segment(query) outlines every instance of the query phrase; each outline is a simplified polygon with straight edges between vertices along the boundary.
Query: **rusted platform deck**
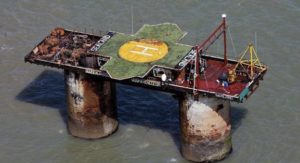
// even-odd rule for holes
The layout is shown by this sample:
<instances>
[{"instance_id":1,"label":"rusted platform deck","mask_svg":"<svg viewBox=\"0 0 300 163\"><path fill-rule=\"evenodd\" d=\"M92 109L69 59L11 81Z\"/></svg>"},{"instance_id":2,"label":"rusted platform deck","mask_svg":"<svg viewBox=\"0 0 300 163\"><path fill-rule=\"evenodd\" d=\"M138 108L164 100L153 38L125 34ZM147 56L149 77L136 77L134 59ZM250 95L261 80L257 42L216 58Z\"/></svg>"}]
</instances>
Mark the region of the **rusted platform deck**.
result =
<instances>
[{"instance_id":1,"label":"rusted platform deck","mask_svg":"<svg viewBox=\"0 0 300 163\"><path fill-rule=\"evenodd\" d=\"M200 79L196 84L196 88L210 92L217 92L231 96L238 96L240 92L242 92L245 88L247 84L247 80L243 81L240 77L240 81L231 84L226 87L222 86L221 84L217 82L218 79L222 74L227 72L227 70L234 67L236 63L229 63L226 65L224 65L224 62L220 60L213 59L209 58L211 59L207 59L207 64L209 65L203 74L202 73ZM179 82L179 85L187 87L190 87L191 83L188 81L186 81L181 84Z\"/></svg>"},{"instance_id":2,"label":"rusted platform deck","mask_svg":"<svg viewBox=\"0 0 300 163\"><path fill-rule=\"evenodd\" d=\"M237 74L236 81L225 85L218 80L222 74L228 74L228 70L232 69L238 64L238 60L231 60L226 57L220 58L208 55L206 51L211 44L223 34L225 35L226 26L222 23L210 36L202 45L192 46L177 43L185 34L177 25L169 23L155 25L146 25L134 35L128 35L115 32L107 32L102 35L97 35L79 32L60 28L56 28L39 43L25 58L26 62L59 68L93 75L118 82L165 91L180 92L187 92L216 97L238 102L241 102L252 94L259 85L259 80L262 80L266 70L262 72L255 70L255 77L251 79L242 74ZM134 47L125 52L133 57L142 57L143 63L126 60L123 55L121 58L119 49L130 42L134 41ZM157 55L162 55L157 44L158 42L168 47L165 55L157 57ZM147 62L146 57L153 57L155 54L158 59ZM196 50L201 46L201 53ZM199 73L195 79L195 73Z\"/></svg>"}]
</instances>

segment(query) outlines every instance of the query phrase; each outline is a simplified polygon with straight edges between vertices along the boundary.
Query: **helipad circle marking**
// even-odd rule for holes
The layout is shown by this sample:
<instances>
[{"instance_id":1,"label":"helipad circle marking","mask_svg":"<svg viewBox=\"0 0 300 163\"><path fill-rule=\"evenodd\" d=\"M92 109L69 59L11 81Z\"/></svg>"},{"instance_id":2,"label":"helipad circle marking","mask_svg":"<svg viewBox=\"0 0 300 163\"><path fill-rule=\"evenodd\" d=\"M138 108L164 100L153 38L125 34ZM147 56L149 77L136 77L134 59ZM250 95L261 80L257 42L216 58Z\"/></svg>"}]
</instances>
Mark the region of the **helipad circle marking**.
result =
<instances>
[{"instance_id":1,"label":"helipad circle marking","mask_svg":"<svg viewBox=\"0 0 300 163\"><path fill-rule=\"evenodd\" d=\"M168 51L168 47L166 43L162 41L153 39L140 39L138 40L134 40L127 42L120 47L119 50L119 56L124 59L133 62L143 63L152 62L161 59L167 55Z\"/></svg>"}]
</instances>

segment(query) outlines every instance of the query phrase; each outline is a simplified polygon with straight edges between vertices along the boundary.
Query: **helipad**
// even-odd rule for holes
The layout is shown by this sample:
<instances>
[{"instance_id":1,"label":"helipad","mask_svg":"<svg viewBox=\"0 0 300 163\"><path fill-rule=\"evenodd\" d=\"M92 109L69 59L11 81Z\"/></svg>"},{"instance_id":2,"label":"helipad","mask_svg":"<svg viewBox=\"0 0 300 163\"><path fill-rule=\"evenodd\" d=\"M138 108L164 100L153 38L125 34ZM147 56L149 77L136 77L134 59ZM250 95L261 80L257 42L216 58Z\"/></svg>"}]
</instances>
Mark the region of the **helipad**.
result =
<instances>
[{"instance_id":1,"label":"helipad","mask_svg":"<svg viewBox=\"0 0 300 163\"><path fill-rule=\"evenodd\" d=\"M168 52L168 46L162 41L154 39L140 39L136 40L130 41L124 44L120 47L119 52L120 57L126 60L133 62L144 63L148 62L152 62L163 58Z\"/></svg>"},{"instance_id":2,"label":"helipad","mask_svg":"<svg viewBox=\"0 0 300 163\"><path fill-rule=\"evenodd\" d=\"M129 79L135 77L141 77L145 75L153 66L158 66L174 68L187 53L191 50L192 46L177 43L185 34L176 24L164 23L165 24L153 25L144 25L136 34L132 35L128 35L121 33L116 33L98 50L101 55L109 56L110 60L100 68L109 74L111 78L119 80Z\"/></svg>"}]
</instances>

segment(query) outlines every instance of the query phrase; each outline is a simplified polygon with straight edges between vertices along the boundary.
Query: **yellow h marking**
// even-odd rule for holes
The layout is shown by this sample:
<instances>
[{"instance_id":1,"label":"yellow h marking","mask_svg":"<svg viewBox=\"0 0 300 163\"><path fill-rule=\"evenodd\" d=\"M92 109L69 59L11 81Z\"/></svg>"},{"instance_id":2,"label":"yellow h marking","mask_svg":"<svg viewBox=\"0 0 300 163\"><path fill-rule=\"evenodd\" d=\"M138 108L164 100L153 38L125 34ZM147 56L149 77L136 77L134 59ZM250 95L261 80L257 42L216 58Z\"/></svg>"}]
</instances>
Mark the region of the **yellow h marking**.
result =
<instances>
[{"instance_id":1,"label":"yellow h marking","mask_svg":"<svg viewBox=\"0 0 300 163\"><path fill-rule=\"evenodd\" d=\"M152 62L160 59L167 55L168 51L168 46L163 41L151 39L139 39L141 40L136 40L130 41L122 45L119 50L119 56L123 59L127 60L128 61L141 63Z\"/></svg>"},{"instance_id":2,"label":"yellow h marking","mask_svg":"<svg viewBox=\"0 0 300 163\"><path fill-rule=\"evenodd\" d=\"M135 45L137 46L135 47L142 48L144 49L142 51L138 51L132 50L130 52L138 54L152 57L153 55L153 53L145 53L149 50L152 50L157 51L158 49L159 48L154 48L146 46L139 45Z\"/></svg>"}]
</instances>

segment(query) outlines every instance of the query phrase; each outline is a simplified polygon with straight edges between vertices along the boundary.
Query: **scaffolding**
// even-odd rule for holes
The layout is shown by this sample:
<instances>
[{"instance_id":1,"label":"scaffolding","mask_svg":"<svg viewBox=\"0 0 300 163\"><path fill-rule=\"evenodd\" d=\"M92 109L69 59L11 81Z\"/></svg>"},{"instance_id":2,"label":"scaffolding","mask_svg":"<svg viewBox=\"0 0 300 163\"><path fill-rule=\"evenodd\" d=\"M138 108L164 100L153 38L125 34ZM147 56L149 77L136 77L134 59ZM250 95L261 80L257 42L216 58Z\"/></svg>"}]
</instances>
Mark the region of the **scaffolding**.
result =
<instances>
[{"instance_id":1,"label":"scaffolding","mask_svg":"<svg viewBox=\"0 0 300 163\"><path fill-rule=\"evenodd\" d=\"M241 56L233 70L236 73L245 73L248 75L249 79L253 80L256 76L258 74L266 70L267 68L267 66L261 63L259 59L253 44L249 44L245 51L244 52Z\"/></svg>"}]
</instances>

